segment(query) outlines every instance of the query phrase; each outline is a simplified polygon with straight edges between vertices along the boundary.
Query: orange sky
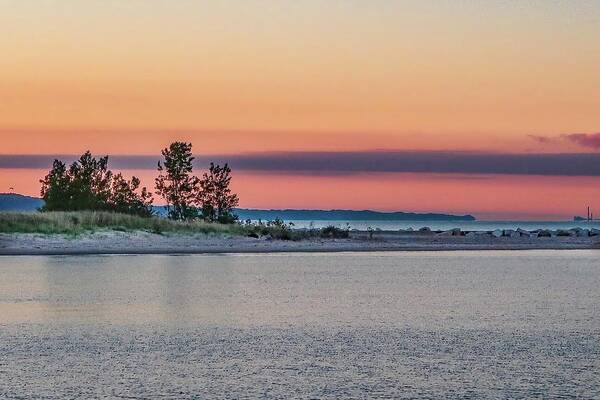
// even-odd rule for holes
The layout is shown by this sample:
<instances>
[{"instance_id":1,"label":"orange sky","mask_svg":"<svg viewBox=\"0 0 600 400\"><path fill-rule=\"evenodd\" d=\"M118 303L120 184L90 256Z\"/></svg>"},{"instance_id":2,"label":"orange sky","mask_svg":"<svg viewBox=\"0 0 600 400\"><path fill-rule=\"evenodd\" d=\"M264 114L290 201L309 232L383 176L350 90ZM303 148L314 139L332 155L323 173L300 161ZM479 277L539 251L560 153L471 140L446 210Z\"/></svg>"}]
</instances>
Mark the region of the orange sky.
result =
<instances>
[{"instance_id":1,"label":"orange sky","mask_svg":"<svg viewBox=\"0 0 600 400\"><path fill-rule=\"evenodd\" d=\"M8 0L0 3L0 154L78 154L89 148L99 154L155 154L171 140L191 140L199 154L218 154L280 150L340 150L382 149L483 150L501 152L586 152L599 150L561 139L540 143L529 135L557 138L567 134L600 132L600 3L591 1L387 1L261 1L257 0L206 2L151 0L88 0L79 2ZM460 198L461 183L437 180L429 182L431 192L444 188ZM301 181L307 192L317 193L320 184L317 179ZM262 202L246 193L254 206L267 205L275 193L267 192ZM565 198L560 208L566 210L582 206L575 200ZM479 199L499 208L496 195L486 198L483 187ZM328 201L307 196L304 203L318 207ZM366 181L356 178L356 190L372 190ZM368 206L364 195L352 207ZM9 171L0 171L4 182L9 180ZM291 206L290 199L281 199L281 206Z\"/></svg>"},{"instance_id":2,"label":"orange sky","mask_svg":"<svg viewBox=\"0 0 600 400\"><path fill-rule=\"evenodd\" d=\"M420 1L335 2L247 1L197 2L88 0L83 2L12 0L1 4L0 71L2 153L61 153L67 148L78 152L93 144L97 152L154 153L167 140L181 136L200 143L211 133L238 132L227 144L211 141L205 152L234 152L259 149L274 140L278 149L331 147L331 137L322 133L336 133L338 145L351 147L450 148L470 147L525 150L532 145L527 134L548 135L599 131L600 87L600 3L585 1L424 2ZM128 139L147 136L142 143Z\"/></svg>"}]
</instances>

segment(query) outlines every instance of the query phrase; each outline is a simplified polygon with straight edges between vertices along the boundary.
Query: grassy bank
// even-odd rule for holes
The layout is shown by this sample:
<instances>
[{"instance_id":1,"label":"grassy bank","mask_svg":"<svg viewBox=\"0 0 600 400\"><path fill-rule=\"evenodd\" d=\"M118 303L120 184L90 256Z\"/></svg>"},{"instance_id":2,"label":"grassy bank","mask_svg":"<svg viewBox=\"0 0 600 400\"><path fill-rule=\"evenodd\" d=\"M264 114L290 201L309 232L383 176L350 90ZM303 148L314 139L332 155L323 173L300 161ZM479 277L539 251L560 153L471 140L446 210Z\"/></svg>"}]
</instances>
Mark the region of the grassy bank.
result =
<instances>
[{"instance_id":1,"label":"grassy bank","mask_svg":"<svg viewBox=\"0 0 600 400\"><path fill-rule=\"evenodd\" d=\"M265 223L223 224L200 221L187 222L173 221L165 218L153 217L147 218L130 215L107 212L81 211L79 212L46 212L26 213L0 212L0 233L23 233L76 235L98 231L119 231L128 232L141 231L159 234L212 234L221 235L258 237L270 237L274 239L289 240L298 240L312 237L331 238L347 238L350 230L337 228L332 226L320 229L304 230L295 230L280 220L270 221Z\"/></svg>"},{"instance_id":2,"label":"grassy bank","mask_svg":"<svg viewBox=\"0 0 600 400\"><path fill-rule=\"evenodd\" d=\"M0 213L0 233L30 233L53 234L78 234L103 230L128 231L143 231L155 233L196 233L213 234L244 235L248 234L248 228L237 224L225 225L200 221L188 222L179 222L157 217L145 218L136 216L106 212L81 211L77 212L17 213L6 212Z\"/></svg>"}]
</instances>

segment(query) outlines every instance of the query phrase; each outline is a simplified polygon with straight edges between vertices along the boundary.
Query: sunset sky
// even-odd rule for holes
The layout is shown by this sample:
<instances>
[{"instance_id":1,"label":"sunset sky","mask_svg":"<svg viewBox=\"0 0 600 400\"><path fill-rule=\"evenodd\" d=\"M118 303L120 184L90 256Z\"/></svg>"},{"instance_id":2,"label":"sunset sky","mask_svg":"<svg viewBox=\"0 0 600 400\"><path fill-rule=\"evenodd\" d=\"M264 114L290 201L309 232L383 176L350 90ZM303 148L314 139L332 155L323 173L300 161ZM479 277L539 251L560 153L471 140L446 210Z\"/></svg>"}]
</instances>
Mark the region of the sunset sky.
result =
<instances>
[{"instance_id":1,"label":"sunset sky","mask_svg":"<svg viewBox=\"0 0 600 400\"><path fill-rule=\"evenodd\" d=\"M298 1L28 0L0 0L0 191L39 195L39 182L54 155L68 158L89 149L99 155L123 156L114 168L141 176L148 187L153 185L155 159L130 156L156 156L172 140L190 140L201 159L233 160L234 182L244 208L338 208L471 213L482 219L562 219L585 213L588 204L600 213L600 2L592 0L456 1Z\"/></svg>"}]
</instances>

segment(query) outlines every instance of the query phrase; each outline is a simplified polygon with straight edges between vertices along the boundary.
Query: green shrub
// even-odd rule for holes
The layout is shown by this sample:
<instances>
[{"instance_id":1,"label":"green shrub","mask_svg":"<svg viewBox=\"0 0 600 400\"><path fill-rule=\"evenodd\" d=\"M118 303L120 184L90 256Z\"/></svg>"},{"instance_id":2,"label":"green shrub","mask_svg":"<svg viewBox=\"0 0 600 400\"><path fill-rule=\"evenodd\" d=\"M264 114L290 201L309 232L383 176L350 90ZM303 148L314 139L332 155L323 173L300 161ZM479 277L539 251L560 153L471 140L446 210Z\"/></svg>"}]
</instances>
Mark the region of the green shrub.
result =
<instances>
[{"instance_id":1,"label":"green shrub","mask_svg":"<svg viewBox=\"0 0 600 400\"><path fill-rule=\"evenodd\" d=\"M286 223L277 217L275 220L264 222L260 220L255 223L247 219L241 227L246 230L246 236L256 238L269 236L273 239L282 240L298 240L303 238L306 236L300 231L293 230L293 223Z\"/></svg>"},{"instance_id":2,"label":"green shrub","mask_svg":"<svg viewBox=\"0 0 600 400\"><path fill-rule=\"evenodd\" d=\"M345 228L347 229L342 229L338 227L332 225L328 225L330 226L325 227L320 230L320 237L325 238L348 238L349 236L349 227Z\"/></svg>"}]
</instances>

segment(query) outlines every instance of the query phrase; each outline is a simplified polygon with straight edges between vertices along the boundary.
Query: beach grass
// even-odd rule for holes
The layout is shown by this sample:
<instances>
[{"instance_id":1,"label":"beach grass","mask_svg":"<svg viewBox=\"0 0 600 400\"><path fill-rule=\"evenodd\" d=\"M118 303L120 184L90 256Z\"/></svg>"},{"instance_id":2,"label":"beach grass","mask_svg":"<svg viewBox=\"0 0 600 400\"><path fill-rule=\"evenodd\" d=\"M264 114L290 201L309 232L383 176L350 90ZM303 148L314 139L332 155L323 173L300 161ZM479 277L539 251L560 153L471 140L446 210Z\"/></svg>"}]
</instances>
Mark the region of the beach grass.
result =
<instances>
[{"instance_id":1,"label":"beach grass","mask_svg":"<svg viewBox=\"0 0 600 400\"><path fill-rule=\"evenodd\" d=\"M230 224L212 223L200 220L190 221L176 221L155 216L151 217L145 217L102 211L80 211L64 212L55 211L51 212L0 212L0 233L9 234L55 234L76 235L101 231L135 232L139 231L157 234L205 234L229 236L247 236L256 238L267 237L278 240L298 240L317 237L324 238L348 238L349 230L330 226L325 228L313 230L292 229L292 225L279 220L253 223L236 223Z\"/></svg>"},{"instance_id":2,"label":"beach grass","mask_svg":"<svg viewBox=\"0 0 600 400\"><path fill-rule=\"evenodd\" d=\"M165 233L208 234L237 235L244 236L249 234L251 228L238 224L228 224L210 223L202 221L194 221L186 222L169 220L165 218L153 217L140 217L131 215L108 212L84 211L76 212L42 212L32 213L0 212L0 233L26 233L49 234L69 234L74 235L102 230L125 231L123 232L143 231L161 234Z\"/></svg>"}]
</instances>

